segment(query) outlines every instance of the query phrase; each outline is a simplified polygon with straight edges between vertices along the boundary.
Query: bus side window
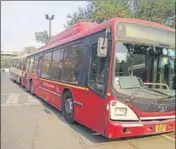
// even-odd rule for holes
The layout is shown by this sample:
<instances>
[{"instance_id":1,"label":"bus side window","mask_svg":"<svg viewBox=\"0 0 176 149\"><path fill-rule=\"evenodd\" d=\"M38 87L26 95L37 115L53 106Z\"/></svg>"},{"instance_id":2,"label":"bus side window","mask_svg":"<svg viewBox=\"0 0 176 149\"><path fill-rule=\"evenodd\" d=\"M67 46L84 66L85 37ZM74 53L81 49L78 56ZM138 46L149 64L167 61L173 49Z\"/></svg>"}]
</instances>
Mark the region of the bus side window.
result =
<instances>
[{"instance_id":1,"label":"bus side window","mask_svg":"<svg viewBox=\"0 0 176 149\"><path fill-rule=\"evenodd\" d=\"M62 70L63 55L63 53L64 49L58 49L53 52L53 56L51 70L52 76L52 80L55 80L60 81L61 80Z\"/></svg>"},{"instance_id":2,"label":"bus side window","mask_svg":"<svg viewBox=\"0 0 176 149\"><path fill-rule=\"evenodd\" d=\"M19 62L19 64L18 69L21 70L21 62Z\"/></svg>"},{"instance_id":3,"label":"bus side window","mask_svg":"<svg viewBox=\"0 0 176 149\"><path fill-rule=\"evenodd\" d=\"M52 52L47 52L49 53L45 53L43 59L42 74L41 73L42 78L46 78L51 79L51 71L50 73L51 69L50 71L52 60Z\"/></svg>"},{"instance_id":4,"label":"bus side window","mask_svg":"<svg viewBox=\"0 0 176 149\"><path fill-rule=\"evenodd\" d=\"M38 62L39 60L39 56L37 55L36 54L33 67L32 72L33 73L35 73L36 75L37 71Z\"/></svg>"},{"instance_id":5,"label":"bus side window","mask_svg":"<svg viewBox=\"0 0 176 149\"><path fill-rule=\"evenodd\" d=\"M25 71L26 63L24 61L23 64L22 70Z\"/></svg>"},{"instance_id":6,"label":"bus side window","mask_svg":"<svg viewBox=\"0 0 176 149\"><path fill-rule=\"evenodd\" d=\"M27 58L26 71L27 72L29 72L30 60L30 58Z\"/></svg>"},{"instance_id":7,"label":"bus side window","mask_svg":"<svg viewBox=\"0 0 176 149\"><path fill-rule=\"evenodd\" d=\"M62 81L74 84L80 84L81 80L81 76L82 64L83 53L82 44L74 44L76 45L69 46L69 47L65 49L64 55L64 59L63 68L62 79L61 79Z\"/></svg>"},{"instance_id":8,"label":"bus side window","mask_svg":"<svg viewBox=\"0 0 176 149\"><path fill-rule=\"evenodd\" d=\"M97 57L97 44L93 44L95 45L92 45L92 51L90 65L88 80L88 86L96 92L101 95L104 95L105 93L105 71L106 61L106 57Z\"/></svg>"},{"instance_id":9,"label":"bus side window","mask_svg":"<svg viewBox=\"0 0 176 149\"><path fill-rule=\"evenodd\" d=\"M19 69L19 62L17 62L16 69Z\"/></svg>"},{"instance_id":10,"label":"bus side window","mask_svg":"<svg viewBox=\"0 0 176 149\"><path fill-rule=\"evenodd\" d=\"M40 55L38 59L37 72L37 76L40 77L41 77L41 73L43 65L43 54L41 57Z\"/></svg>"},{"instance_id":11,"label":"bus side window","mask_svg":"<svg viewBox=\"0 0 176 149\"><path fill-rule=\"evenodd\" d=\"M28 73L32 73L33 71L34 62L35 58L33 55L30 59L30 63L28 71L30 72Z\"/></svg>"}]
</instances>

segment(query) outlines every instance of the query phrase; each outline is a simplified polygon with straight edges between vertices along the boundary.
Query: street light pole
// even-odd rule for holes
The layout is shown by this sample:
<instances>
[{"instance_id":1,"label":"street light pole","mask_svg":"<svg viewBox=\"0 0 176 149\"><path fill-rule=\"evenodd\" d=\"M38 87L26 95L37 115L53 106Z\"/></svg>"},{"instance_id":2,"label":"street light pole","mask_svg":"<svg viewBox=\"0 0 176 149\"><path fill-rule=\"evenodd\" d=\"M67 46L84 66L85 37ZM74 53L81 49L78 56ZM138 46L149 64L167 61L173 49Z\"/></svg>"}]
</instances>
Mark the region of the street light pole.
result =
<instances>
[{"instance_id":1,"label":"street light pole","mask_svg":"<svg viewBox=\"0 0 176 149\"><path fill-rule=\"evenodd\" d=\"M45 16L48 21L49 19L49 38L51 38L51 20L55 19L54 18L54 16L53 14L50 18L47 13Z\"/></svg>"},{"instance_id":2,"label":"street light pole","mask_svg":"<svg viewBox=\"0 0 176 149\"><path fill-rule=\"evenodd\" d=\"M51 19L49 19L49 36L51 39Z\"/></svg>"}]
</instances>

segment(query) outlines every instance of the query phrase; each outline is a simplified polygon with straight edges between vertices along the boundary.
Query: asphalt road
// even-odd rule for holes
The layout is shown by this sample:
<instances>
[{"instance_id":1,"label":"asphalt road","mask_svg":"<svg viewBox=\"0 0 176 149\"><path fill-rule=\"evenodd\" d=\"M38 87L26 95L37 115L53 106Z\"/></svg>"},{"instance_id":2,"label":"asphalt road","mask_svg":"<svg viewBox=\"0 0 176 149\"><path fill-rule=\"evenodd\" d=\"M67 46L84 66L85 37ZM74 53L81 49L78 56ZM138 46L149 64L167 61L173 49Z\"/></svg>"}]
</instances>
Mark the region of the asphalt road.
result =
<instances>
[{"instance_id":1,"label":"asphalt road","mask_svg":"<svg viewBox=\"0 0 176 149\"><path fill-rule=\"evenodd\" d=\"M136 138L132 139L131 138L119 140L115 140L111 141L100 136L92 134L92 131L78 124L71 125L66 122L62 116L60 112L53 108L43 101L38 98L31 95L23 88L20 87L9 79L9 75L8 72L1 72L1 148L4 149L175 149L175 133Z\"/></svg>"}]
</instances>

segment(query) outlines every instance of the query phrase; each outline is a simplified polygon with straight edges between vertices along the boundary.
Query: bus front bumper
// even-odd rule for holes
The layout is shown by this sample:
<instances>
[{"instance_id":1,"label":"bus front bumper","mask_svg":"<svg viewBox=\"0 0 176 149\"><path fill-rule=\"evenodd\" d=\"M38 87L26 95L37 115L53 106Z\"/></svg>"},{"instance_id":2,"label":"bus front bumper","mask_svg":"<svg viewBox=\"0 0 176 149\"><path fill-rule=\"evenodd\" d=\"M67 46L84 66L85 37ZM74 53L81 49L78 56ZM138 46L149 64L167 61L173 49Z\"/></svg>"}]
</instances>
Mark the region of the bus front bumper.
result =
<instances>
[{"instance_id":1,"label":"bus front bumper","mask_svg":"<svg viewBox=\"0 0 176 149\"><path fill-rule=\"evenodd\" d=\"M135 122L118 122L110 120L109 119L106 131L106 134L105 134L108 138L112 139L128 137L139 136L149 135L158 134L175 131L175 125L176 121L175 119L171 119L169 120L157 121L153 121Z\"/></svg>"}]
</instances>

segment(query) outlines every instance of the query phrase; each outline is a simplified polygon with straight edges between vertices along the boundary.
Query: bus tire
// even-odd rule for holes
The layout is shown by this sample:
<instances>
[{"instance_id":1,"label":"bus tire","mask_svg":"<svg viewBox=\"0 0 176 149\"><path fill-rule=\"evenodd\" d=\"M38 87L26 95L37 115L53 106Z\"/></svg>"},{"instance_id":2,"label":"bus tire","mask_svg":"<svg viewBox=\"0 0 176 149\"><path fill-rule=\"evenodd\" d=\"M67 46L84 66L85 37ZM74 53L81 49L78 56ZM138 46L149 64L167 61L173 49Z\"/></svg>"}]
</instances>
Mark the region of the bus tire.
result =
<instances>
[{"instance_id":1,"label":"bus tire","mask_svg":"<svg viewBox=\"0 0 176 149\"><path fill-rule=\"evenodd\" d=\"M33 96L34 94L34 92L33 83L31 79L30 84L30 92Z\"/></svg>"},{"instance_id":2,"label":"bus tire","mask_svg":"<svg viewBox=\"0 0 176 149\"><path fill-rule=\"evenodd\" d=\"M63 96L63 115L66 121L72 124L73 122L74 124L74 109L73 100L71 92L67 91L66 91Z\"/></svg>"}]
</instances>

